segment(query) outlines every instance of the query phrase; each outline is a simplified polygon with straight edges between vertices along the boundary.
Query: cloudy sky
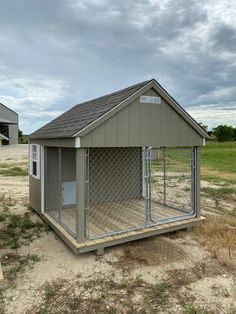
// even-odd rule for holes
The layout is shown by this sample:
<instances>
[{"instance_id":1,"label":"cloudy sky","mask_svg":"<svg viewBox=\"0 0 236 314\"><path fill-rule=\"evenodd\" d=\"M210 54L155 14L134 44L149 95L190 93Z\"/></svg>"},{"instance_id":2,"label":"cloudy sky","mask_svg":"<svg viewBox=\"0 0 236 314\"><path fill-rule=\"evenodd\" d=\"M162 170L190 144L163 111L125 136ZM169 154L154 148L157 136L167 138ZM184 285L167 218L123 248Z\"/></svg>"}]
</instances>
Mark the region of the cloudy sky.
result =
<instances>
[{"instance_id":1,"label":"cloudy sky","mask_svg":"<svg viewBox=\"0 0 236 314\"><path fill-rule=\"evenodd\" d=\"M20 126L26 134L33 131L77 103L81 102L153 77L196 119L211 127L223 123L236 126L236 2L232 0L122 0L9 0L0 2L0 101L20 114Z\"/></svg>"}]
</instances>

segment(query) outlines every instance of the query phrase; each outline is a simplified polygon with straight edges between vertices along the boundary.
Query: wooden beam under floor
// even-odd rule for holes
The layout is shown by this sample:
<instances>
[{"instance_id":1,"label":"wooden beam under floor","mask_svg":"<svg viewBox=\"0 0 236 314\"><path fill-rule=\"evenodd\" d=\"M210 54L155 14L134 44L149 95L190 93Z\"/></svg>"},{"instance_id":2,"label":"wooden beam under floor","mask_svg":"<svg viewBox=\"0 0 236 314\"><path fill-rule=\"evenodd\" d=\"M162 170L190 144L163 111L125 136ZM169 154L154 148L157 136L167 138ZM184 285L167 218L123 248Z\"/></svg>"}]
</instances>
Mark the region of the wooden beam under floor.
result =
<instances>
[{"instance_id":1,"label":"wooden beam under floor","mask_svg":"<svg viewBox=\"0 0 236 314\"><path fill-rule=\"evenodd\" d=\"M77 254L84 253L92 251L97 251L98 254L103 253L104 248L123 243L137 240L158 235L191 227L204 221L206 217L200 217L198 218L194 217L173 222L166 223L153 226L132 231L122 233L110 236L107 236L96 239L87 240L83 243L79 243L57 222L51 217L45 213L41 216L52 228L67 245Z\"/></svg>"}]
</instances>

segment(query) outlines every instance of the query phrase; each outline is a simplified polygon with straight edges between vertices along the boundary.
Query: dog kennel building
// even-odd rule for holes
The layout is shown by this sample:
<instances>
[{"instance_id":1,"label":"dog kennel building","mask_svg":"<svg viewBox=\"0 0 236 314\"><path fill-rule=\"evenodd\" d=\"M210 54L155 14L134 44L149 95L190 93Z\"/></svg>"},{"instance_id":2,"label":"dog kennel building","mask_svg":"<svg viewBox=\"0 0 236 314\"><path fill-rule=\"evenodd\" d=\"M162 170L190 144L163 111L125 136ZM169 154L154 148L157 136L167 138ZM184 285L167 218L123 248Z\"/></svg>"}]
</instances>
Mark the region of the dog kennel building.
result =
<instances>
[{"instance_id":1,"label":"dog kennel building","mask_svg":"<svg viewBox=\"0 0 236 314\"><path fill-rule=\"evenodd\" d=\"M42 216L59 235L75 252L79 253L96 250L101 254L104 247L189 227L204 220L200 214L200 149L204 144L207 134L189 114L154 80L149 80L99 98L79 104L30 135L30 163L29 192L30 206Z\"/></svg>"}]
</instances>

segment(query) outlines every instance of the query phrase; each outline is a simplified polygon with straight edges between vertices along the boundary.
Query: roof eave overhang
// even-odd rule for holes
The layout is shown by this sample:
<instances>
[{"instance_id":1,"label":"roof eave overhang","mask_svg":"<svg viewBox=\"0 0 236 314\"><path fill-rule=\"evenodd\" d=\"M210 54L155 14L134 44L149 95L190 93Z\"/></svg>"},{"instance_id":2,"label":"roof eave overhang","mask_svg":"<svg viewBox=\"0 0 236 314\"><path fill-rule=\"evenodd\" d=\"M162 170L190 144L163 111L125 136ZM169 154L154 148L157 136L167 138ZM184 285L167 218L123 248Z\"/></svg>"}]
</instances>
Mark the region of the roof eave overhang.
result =
<instances>
[{"instance_id":1,"label":"roof eave overhang","mask_svg":"<svg viewBox=\"0 0 236 314\"><path fill-rule=\"evenodd\" d=\"M6 125L17 125L18 123L13 121L2 119L0 119L0 123Z\"/></svg>"}]
</instances>

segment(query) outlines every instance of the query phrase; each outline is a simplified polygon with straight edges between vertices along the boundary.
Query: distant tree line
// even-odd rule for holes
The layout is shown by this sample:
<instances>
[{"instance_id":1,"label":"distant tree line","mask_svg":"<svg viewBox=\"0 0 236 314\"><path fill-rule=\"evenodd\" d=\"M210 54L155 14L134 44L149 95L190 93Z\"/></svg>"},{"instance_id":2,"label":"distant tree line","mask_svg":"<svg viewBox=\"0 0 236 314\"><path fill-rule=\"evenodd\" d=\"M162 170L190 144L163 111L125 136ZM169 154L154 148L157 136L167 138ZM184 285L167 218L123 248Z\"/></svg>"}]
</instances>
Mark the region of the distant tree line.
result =
<instances>
[{"instance_id":1,"label":"distant tree line","mask_svg":"<svg viewBox=\"0 0 236 314\"><path fill-rule=\"evenodd\" d=\"M207 133L210 137L212 139L214 139L220 142L227 141L236 141L236 128L231 126L225 125L219 125L211 130L208 130L208 126L201 123L200 124L200 125Z\"/></svg>"},{"instance_id":2,"label":"distant tree line","mask_svg":"<svg viewBox=\"0 0 236 314\"><path fill-rule=\"evenodd\" d=\"M22 144L27 144L28 143L28 139L24 136L22 130L19 129L18 132L19 143Z\"/></svg>"}]
</instances>

